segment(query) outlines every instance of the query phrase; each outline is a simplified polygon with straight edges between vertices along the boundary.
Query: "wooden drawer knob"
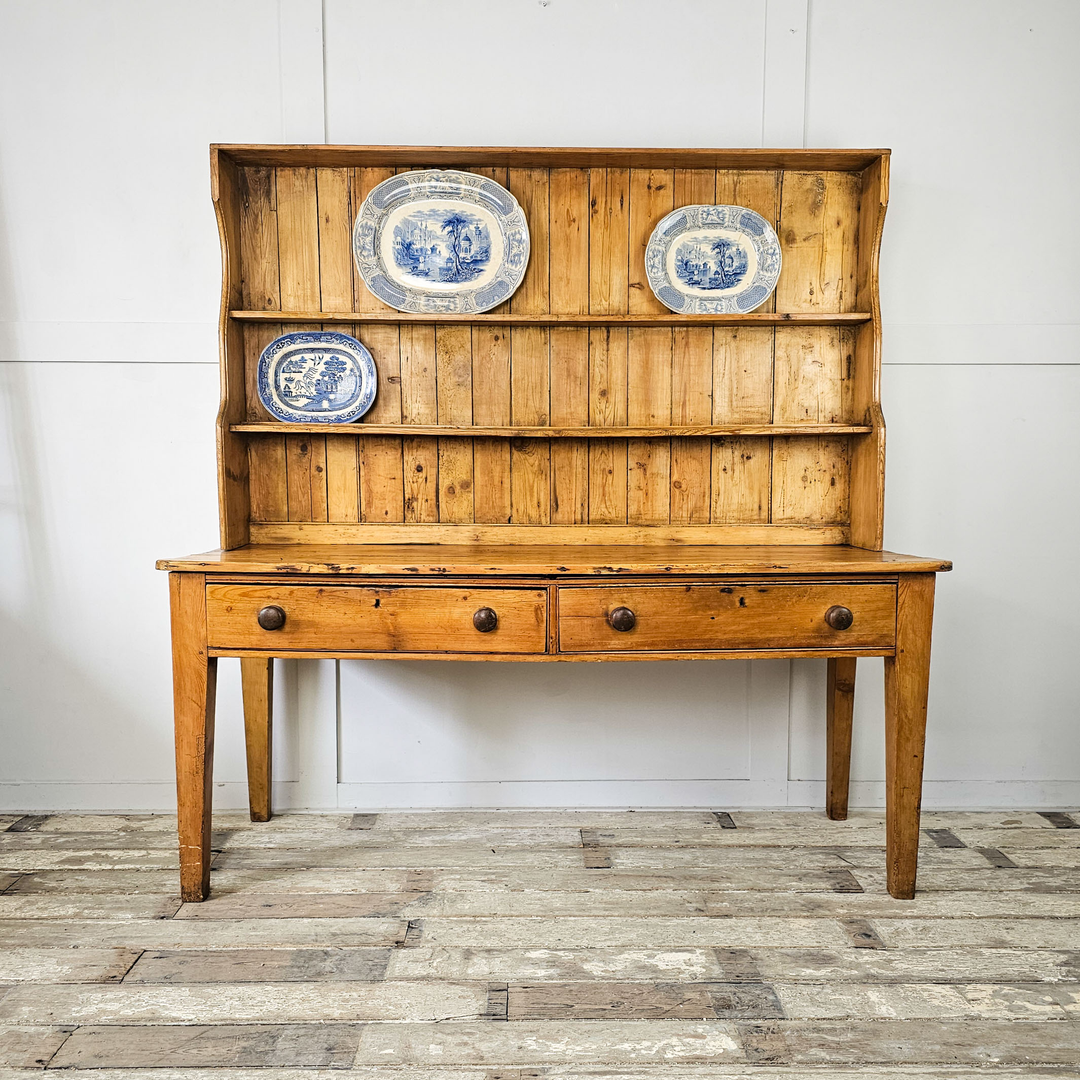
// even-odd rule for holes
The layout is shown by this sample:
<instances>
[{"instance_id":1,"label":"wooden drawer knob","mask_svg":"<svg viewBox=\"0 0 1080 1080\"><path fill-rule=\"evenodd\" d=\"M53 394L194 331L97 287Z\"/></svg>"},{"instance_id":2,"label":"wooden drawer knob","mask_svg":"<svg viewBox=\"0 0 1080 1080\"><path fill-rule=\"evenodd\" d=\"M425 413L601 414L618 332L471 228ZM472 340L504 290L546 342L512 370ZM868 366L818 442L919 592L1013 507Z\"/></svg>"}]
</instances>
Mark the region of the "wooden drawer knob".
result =
<instances>
[{"instance_id":1,"label":"wooden drawer knob","mask_svg":"<svg viewBox=\"0 0 1080 1080\"><path fill-rule=\"evenodd\" d=\"M482 633L488 633L494 631L498 625L498 617L496 612L490 607L482 607L473 614L473 624L476 630Z\"/></svg>"},{"instance_id":2,"label":"wooden drawer knob","mask_svg":"<svg viewBox=\"0 0 1080 1080\"><path fill-rule=\"evenodd\" d=\"M828 609L825 615L825 620L829 626L836 630L841 631L847 630L853 624L854 618L852 611L848 608L843 606L835 605Z\"/></svg>"},{"instance_id":3,"label":"wooden drawer knob","mask_svg":"<svg viewBox=\"0 0 1080 1080\"><path fill-rule=\"evenodd\" d=\"M269 631L275 631L281 629L284 625L286 621L286 613L281 607L275 606L268 606L259 610L257 617L258 624L263 629Z\"/></svg>"},{"instance_id":4,"label":"wooden drawer knob","mask_svg":"<svg viewBox=\"0 0 1080 1080\"><path fill-rule=\"evenodd\" d=\"M633 611L626 607L620 606L611 611L608 617L610 624L615 631L622 632L628 632L634 628L636 624L636 617Z\"/></svg>"}]
</instances>

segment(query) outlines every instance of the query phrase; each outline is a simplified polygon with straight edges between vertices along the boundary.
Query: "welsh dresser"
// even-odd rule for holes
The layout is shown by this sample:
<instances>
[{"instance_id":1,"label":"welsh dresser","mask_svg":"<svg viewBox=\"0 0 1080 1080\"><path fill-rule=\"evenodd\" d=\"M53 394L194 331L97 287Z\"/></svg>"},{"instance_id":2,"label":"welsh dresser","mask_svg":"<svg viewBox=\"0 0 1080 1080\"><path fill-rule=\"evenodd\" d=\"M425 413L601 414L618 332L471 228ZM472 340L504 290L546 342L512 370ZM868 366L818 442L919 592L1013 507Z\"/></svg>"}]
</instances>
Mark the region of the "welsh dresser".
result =
<instances>
[{"instance_id":1,"label":"welsh dresser","mask_svg":"<svg viewBox=\"0 0 1080 1080\"><path fill-rule=\"evenodd\" d=\"M211 181L224 261L220 321L221 403L217 420L220 550L158 562L170 575L182 896L194 902L208 897L216 663L222 655L242 661L251 817L270 819L272 657L572 661L817 657L827 660L827 813L838 820L846 815L856 658L884 657L888 891L897 899L914 896L935 579L950 562L882 551L885 431L880 399L881 331L877 265L888 192L888 150L630 149L220 145L211 147ZM399 171L445 166L483 174L508 187L526 211L532 251L523 283L506 304L484 315L404 315L371 296L356 273L350 244L353 221L370 188ZM784 263L775 293L756 311L740 315L674 315L655 299L645 279L645 246L656 223L675 207L704 202L748 206L774 223ZM255 377L261 349L281 332L344 328L372 351L380 380L375 405L360 422L344 425L282 424L260 404Z\"/></svg>"}]
</instances>

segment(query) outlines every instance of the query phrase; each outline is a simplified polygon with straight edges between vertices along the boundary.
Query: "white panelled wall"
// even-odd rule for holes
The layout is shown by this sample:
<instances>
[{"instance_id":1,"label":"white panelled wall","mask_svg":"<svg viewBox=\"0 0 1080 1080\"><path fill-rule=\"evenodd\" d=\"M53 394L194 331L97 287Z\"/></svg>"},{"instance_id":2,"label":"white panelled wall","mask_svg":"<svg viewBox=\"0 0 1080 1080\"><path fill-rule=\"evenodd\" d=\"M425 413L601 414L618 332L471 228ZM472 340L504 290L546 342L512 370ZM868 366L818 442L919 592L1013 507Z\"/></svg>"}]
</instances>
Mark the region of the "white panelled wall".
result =
<instances>
[{"instance_id":1,"label":"white panelled wall","mask_svg":"<svg viewBox=\"0 0 1080 1080\"><path fill-rule=\"evenodd\" d=\"M1080 745L1075 657L1080 649L1080 577L1075 573L1080 447L1080 291L1077 286L1080 71L1070 52L1080 33L1080 6L1072 0L913 0L897 6L850 0L415 0L173 0L0 0L0 810L167 809L174 805L166 578L152 562L216 545L214 441L218 244L207 184L210 141L476 144L892 147L892 193L883 249L884 397L888 426L887 547L955 559L956 571L939 579L927 760L927 805L1056 807L1080 804ZM278 807L820 805L824 798L824 662L559 665L353 662L279 662L275 730ZM879 806L883 787L881 661L859 662L852 802ZM215 806L245 806L238 662L220 662Z\"/></svg>"}]
</instances>

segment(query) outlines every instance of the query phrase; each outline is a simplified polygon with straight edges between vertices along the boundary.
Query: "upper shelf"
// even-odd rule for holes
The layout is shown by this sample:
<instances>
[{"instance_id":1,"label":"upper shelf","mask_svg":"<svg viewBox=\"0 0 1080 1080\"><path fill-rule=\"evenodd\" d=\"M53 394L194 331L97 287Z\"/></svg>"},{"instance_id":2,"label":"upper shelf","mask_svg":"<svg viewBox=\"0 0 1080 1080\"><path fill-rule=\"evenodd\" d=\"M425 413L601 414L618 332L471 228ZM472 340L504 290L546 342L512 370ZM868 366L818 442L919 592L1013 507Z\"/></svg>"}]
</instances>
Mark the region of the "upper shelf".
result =
<instances>
[{"instance_id":1,"label":"upper shelf","mask_svg":"<svg viewBox=\"0 0 1080 1080\"><path fill-rule=\"evenodd\" d=\"M481 314L415 313L391 311L369 312L290 312L266 310L230 310L230 317L241 321L292 323L415 323L444 324L453 323L522 326L600 327L613 325L639 327L736 326L766 326L789 325L824 326L864 324L873 320L870 312L835 313L821 312L685 315L672 313L658 314Z\"/></svg>"},{"instance_id":2,"label":"upper shelf","mask_svg":"<svg viewBox=\"0 0 1080 1080\"><path fill-rule=\"evenodd\" d=\"M383 424L360 422L338 424L314 423L251 422L229 425L232 432L258 434L383 435L403 437L432 436L448 437L557 438L577 438L582 439L812 435L834 436L871 433L874 429L869 425L821 423L701 425L675 425L663 427L603 427L599 426L569 427Z\"/></svg>"}]
</instances>

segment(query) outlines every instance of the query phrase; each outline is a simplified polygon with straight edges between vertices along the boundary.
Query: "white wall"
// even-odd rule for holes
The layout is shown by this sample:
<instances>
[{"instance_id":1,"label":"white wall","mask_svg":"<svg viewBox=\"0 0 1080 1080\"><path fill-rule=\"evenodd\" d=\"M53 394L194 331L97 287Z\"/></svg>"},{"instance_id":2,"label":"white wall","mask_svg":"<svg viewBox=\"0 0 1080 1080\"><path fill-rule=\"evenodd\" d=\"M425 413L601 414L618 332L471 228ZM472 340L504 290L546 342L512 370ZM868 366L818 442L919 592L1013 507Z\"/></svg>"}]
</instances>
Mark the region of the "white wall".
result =
<instances>
[{"instance_id":1,"label":"white wall","mask_svg":"<svg viewBox=\"0 0 1080 1080\"><path fill-rule=\"evenodd\" d=\"M1070 0L956 0L888 5L842 0L478 0L237 0L148 5L137 0L0 0L0 754L0 809L169 808L173 797L166 581L152 561L216 544L213 420L216 407L217 238L208 193L209 141L689 145L892 146L894 183L883 252L884 387L889 446L886 542L893 549L955 558L957 569L940 580L927 760L928 804L1057 806L1080 803L1080 746L1073 658L1080 646L1080 587L1075 573L1080 336L1075 257L1080 221L1072 188L1080 160L1075 125L1080 75L1068 52L1080 29L1080 7ZM279 806L562 805L808 805L822 802L824 663L775 661L660 665L487 665L367 662L279 664L276 783ZM853 797L864 806L881 802L881 663L860 662ZM216 806L244 805L242 734L236 661L221 662Z\"/></svg>"}]
</instances>

